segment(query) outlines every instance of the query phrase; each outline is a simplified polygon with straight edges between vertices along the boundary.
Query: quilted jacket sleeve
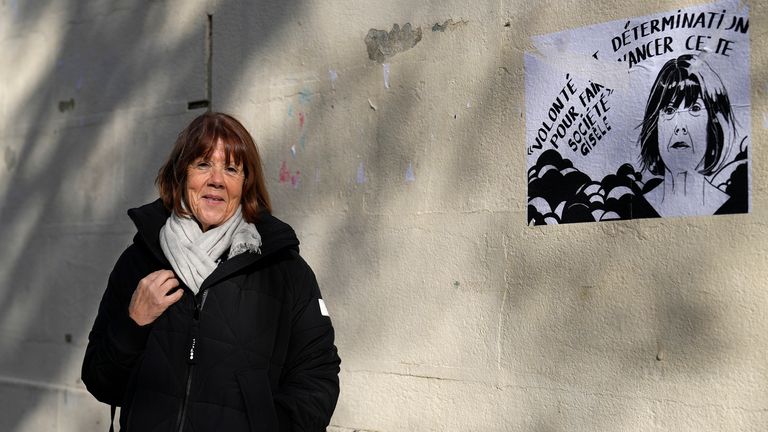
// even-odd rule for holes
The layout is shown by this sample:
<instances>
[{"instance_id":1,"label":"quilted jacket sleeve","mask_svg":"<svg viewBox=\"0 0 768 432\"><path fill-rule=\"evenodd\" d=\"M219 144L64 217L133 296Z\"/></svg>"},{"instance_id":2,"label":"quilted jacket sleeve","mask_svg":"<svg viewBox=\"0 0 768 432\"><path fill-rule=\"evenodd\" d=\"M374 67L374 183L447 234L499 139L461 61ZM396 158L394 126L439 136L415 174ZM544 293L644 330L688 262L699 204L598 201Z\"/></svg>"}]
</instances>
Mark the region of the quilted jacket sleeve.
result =
<instances>
[{"instance_id":1,"label":"quilted jacket sleeve","mask_svg":"<svg viewBox=\"0 0 768 432\"><path fill-rule=\"evenodd\" d=\"M128 315L128 306L133 292L139 279L136 275L143 273L142 266L137 254L136 245L128 248L118 260L109 278L107 288L102 298L95 321L89 335L89 339L82 368L82 379L88 390L92 394L100 401L112 405L121 405L129 377L136 362L144 350L150 326L139 327Z\"/></svg>"},{"instance_id":2,"label":"quilted jacket sleeve","mask_svg":"<svg viewBox=\"0 0 768 432\"><path fill-rule=\"evenodd\" d=\"M325 431L335 408L339 393L339 381L338 377L340 361L334 342L334 330L321 296L315 276L307 264L299 257L300 270L294 273L295 302L292 312L293 323L290 343L280 387L275 396L276 408L281 432L292 431Z\"/></svg>"}]
</instances>

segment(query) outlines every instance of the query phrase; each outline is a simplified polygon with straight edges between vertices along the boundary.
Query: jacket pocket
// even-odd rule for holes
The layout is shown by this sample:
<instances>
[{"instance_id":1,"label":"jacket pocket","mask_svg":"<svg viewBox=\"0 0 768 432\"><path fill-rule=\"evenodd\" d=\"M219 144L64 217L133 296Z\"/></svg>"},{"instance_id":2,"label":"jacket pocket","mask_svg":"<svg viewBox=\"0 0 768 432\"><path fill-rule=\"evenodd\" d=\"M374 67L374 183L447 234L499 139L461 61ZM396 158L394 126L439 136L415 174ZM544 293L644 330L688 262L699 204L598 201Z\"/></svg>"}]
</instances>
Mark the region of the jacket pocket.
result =
<instances>
[{"instance_id":1,"label":"jacket pocket","mask_svg":"<svg viewBox=\"0 0 768 432\"><path fill-rule=\"evenodd\" d=\"M278 425L277 416L274 405L274 401L266 370L250 369L245 369L236 373L238 383L242 395L251 432L274 432L278 431Z\"/></svg>"}]
</instances>

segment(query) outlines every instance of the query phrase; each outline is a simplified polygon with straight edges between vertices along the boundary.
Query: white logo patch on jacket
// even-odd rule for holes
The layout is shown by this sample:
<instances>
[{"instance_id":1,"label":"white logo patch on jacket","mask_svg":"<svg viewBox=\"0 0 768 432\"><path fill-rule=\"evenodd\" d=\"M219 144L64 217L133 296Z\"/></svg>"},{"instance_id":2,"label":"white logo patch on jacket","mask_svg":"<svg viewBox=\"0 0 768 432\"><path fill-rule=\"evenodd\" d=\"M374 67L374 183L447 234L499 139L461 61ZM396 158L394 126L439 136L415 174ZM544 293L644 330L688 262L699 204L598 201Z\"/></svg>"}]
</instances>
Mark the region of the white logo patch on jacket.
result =
<instances>
[{"instance_id":1,"label":"white logo patch on jacket","mask_svg":"<svg viewBox=\"0 0 768 432\"><path fill-rule=\"evenodd\" d=\"M318 299L320 311L323 316L329 317L329 314L326 306L323 300L324 299Z\"/></svg>"}]
</instances>

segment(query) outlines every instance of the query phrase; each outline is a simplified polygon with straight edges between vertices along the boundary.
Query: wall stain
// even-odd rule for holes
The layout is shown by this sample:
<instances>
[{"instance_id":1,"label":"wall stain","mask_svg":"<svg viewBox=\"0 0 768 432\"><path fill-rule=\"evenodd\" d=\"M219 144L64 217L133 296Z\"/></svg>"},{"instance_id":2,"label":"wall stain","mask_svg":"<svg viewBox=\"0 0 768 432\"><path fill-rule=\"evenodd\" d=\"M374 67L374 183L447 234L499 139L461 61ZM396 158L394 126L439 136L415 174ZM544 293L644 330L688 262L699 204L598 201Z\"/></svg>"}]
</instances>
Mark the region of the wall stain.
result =
<instances>
[{"instance_id":1,"label":"wall stain","mask_svg":"<svg viewBox=\"0 0 768 432\"><path fill-rule=\"evenodd\" d=\"M413 167L412 162L409 162L407 169L406 168L405 179L406 183L410 183L415 181L416 179Z\"/></svg>"},{"instance_id":2,"label":"wall stain","mask_svg":"<svg viewBox=\"0 0 768 432\"><path fill-rule=\"evenodd\" d=\"M389 89L390 87L390 72L391 68L389 63L385 63L381 66L383 66L383 71L384 85L385 89Z\"/></svg>"},{"instance_id":3,"label":"wall stain","mask_svg":"<svg viewBox=\"0 0 768 432\"><path fill-rule=\"evenodd\" d=\"M4 153L4 160L6 167L9 171L13 169L15 166L17 162L17 158L16 154L12 148L8 147L6 147Z\"/></svg>"},{"instance_id":4,"label":"wall stain","mask_svg":"<svg viewBox=\"0 0 768 432\"><path fill-rule=\"evenodd\" d=\"M58 108L60 112L73 111L75 108L75 100L71 98L72 99L61 101L59 101L58 106Z\"/></svg>"},{"instance_id":5,"label":"wall stain","mask_svg":"<svg viewBox=\"0 0 768 432\"><path fill-rule=\"evenodd\" d=\"M667 357L667 353L661 341L657 341L657 349L656 360L660 362L666 361Z\"/></svg>"},{"instance_id":6,"label":"wall stain","mask_svg":"<svg viewBox=\"0 0 768 432\"><path fill-rule=\"evenodd\" d=\"M444 32L447 30L454 30L461 27L465 26L469 22L466 20L462 20L455 22L451 19L447 19L442 25L438 23L434 24L432 28L432 32Z\"/></svg>"},{"instance_id":7,"label":"wall stain","mask_svg":"<svg viewBox=\"0 0 768 432\"><path fill-rule=\"evenodd\" d=\"M310 103L312 98L312 93L310 90L306 89L302 89L299 93L299 100L302 105Z\"/></svg>"},{"instance_id":8,"label":"wall stain","mask_svg":"<svg viewBox=\"0 0 768 432\"><path fill-rule=\"evenodd\" d=\"M335 89L335 85L337 78L338 80L338 75L337 71L330 69L329 70L329 76L331 84L331 87L334 91Z\"/></svg>"},{"instance_id":9,"label":"wall stain","mask_svg":"<svg viewBox=\"0 0 768 432\"><path fill-rule=\"evenodd\" d=\"M367 182L367 178L365 174L364 162L363 164L362 160L359 164L357 171L356 179L356 183L359 184L363 184Z\"/></svg>"},{"instance_id":10,"label":"wall stain","mask_svg":"<svg viewBox=\"0 0 768 432\"><path fill-rule=\"evenodd\" d=\"M499 67L498 70L501 71L502 71L508 75L512 76L513 74L507 69L509 68L503 67Z\"/></svg>"},{"instance_id":11,"label":"wall stain","mask_svg":"<svg viewBox=\"0 0 768 432\"><path fill-rule=\"evenodd\" d=\"M291 174L287 166L286 161L282 161L282 163L279 172L279 183L285 183L290 182L291 178Z\"/></svg>"},{"instance_id":12,"label":"wall stain","mask_svg":"<svg viewBox=\"0 0 768 432\"><path fill-rule=\"evenodd\" d=\"M365 38L369 58L380 63L384 63L386 59L390 58L397 54L408 50L414 47L422 38L422 29L419 27L413 30L410 23L406 23L401 29L398 24L394 24L392 29L389 33L384 30L370 29Z\"/></svg>"}]
</instances>

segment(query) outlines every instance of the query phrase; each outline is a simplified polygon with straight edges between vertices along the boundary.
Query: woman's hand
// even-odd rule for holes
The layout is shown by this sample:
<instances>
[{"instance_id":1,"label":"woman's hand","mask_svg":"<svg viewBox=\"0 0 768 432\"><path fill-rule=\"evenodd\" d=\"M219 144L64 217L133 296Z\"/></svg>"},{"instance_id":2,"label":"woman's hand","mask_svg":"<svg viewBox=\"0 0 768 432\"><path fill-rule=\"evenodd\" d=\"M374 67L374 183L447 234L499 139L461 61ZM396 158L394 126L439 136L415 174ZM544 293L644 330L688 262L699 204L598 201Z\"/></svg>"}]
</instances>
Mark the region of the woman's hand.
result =
<instances>
[{"instance_id":1,"label":"woman's hand","mask_svg":"<svg viewBox=\"0 0 768 432\"><path fill-rule=\"evenodd\" d=\"M173 272L169 270L158 270L148 275L141 280L133 294L128 309L129 315L138 325L143 326L153 322L170 306L181 298L183 294L183 290L179 289L171 293L174 288L178 287L179 283Z\"/></svg>"}]
</instances>

